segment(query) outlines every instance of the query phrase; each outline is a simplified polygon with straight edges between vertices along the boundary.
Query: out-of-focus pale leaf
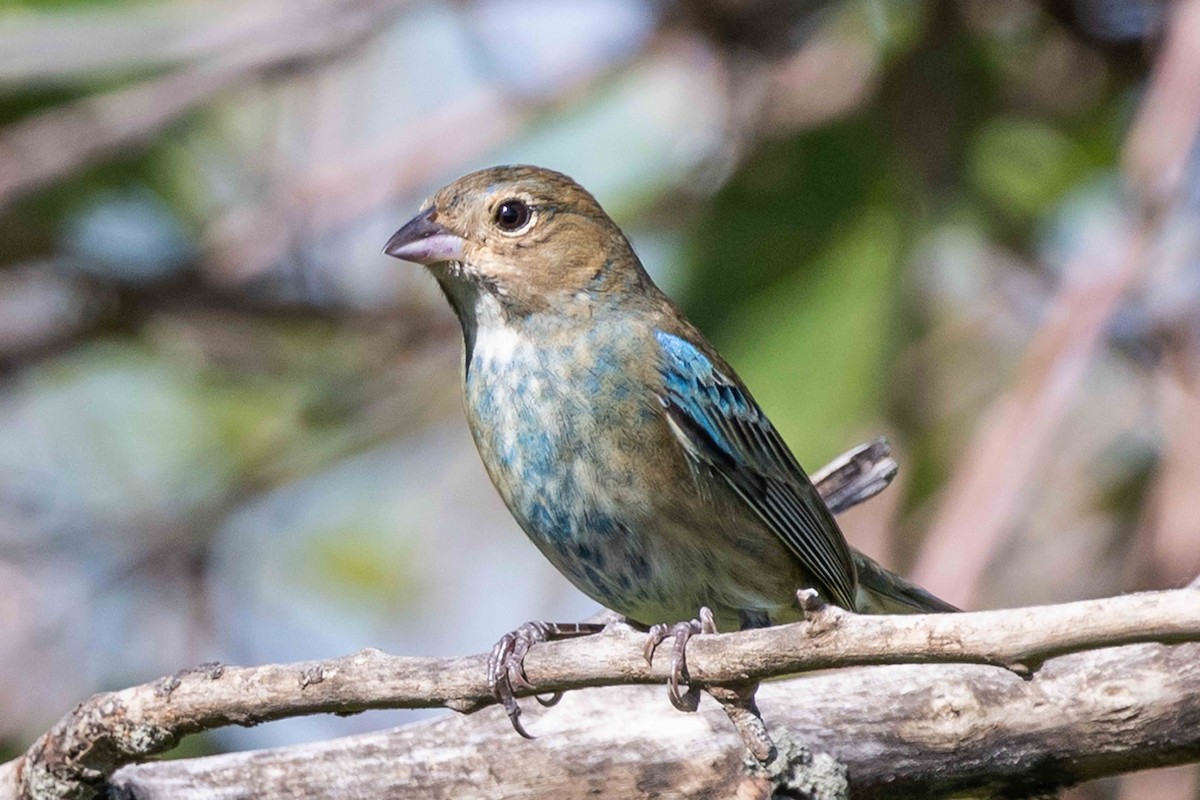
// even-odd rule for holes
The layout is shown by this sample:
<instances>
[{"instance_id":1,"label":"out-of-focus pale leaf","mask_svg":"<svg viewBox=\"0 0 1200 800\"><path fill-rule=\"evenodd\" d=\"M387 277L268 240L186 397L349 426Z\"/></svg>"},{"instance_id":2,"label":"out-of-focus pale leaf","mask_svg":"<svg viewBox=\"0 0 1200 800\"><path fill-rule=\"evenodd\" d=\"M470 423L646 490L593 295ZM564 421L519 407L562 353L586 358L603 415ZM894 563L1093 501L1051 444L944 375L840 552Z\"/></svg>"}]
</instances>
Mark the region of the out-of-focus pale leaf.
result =
<instances>
[{"instance_id":1,"label":"out-of-focus pale leaf","mask_svg":"<svg viewBox=\"0 0 1200 800\"><path fill-rule=\"evenodd\" d=\"M159 536L164 528L184 523L189 514L227 489L234 474L235 459L223 446L217 434L217 420L203 398L204 389L194 374L154 359L137 346L95 346L26 374L25 380L0 396L0 489L20 485L23 504L44 534L71 537L78 545L101 552L138 547L141 535Z\"/></svg>"},{"instance_id":2,"label":"out-of-focus pale leaf","mask_svg":"<svg viewBox=\"0 0 1200 800\"><path fill-rule=\"evenodd\" d=\"M641 62L589 97L587 101L543 121L515 142L488 155L481 163L532 163L563 171L576 179L601 201L608 213L620 222L630 213L641 209L665 187L678 186L710 159L720 159L726 148L727 107L719 64L700 48L683 45Z\"/></svg>"},{"instance_id":3,"label":"out-of-focus pale leaf","mask_svg":"<svg viewBox=\"0 0 1200 800\"><path fill-rule=\"evenodd\" d=\"M550 94L613 61L627 56L654 31L656 5L635 0L575 0L567 4L556 0L484 0L468 6L473 30L485 46L475 56L486 64L488 77L503 86L531 94Z\"/></svg>"},{"instance_id":4,"label":"out-of-focus pale leaf","mask_svg":"<svg viewBox=\"0 0 1200 800\"><path fill-rule=\"evenodd\" d=\"M147 189L100 193L90 198L85 206L68 219L61 234L62 247L82 270L103 278L128 283L142 283L169 278L184 268L195 255L194 247L171 208Z\"/></svg>"}]
</instances>

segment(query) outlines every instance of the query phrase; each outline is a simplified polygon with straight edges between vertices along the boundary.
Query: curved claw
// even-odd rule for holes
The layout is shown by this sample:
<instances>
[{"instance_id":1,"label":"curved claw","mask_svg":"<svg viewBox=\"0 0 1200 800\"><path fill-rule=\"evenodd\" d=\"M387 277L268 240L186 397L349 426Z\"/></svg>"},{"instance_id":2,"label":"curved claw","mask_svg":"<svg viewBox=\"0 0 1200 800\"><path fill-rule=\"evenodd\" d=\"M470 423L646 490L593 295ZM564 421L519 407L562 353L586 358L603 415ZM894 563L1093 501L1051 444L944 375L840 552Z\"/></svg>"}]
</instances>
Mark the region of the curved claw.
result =
<instances>
[{"instance_id":1,"label":"curved claw","mask_svg":"<svg viewBox=\"0 0 1200 800\"><path fill-rule=\"evenodd\" d=\"M668 681L668 696L672 705L680 711L693 712L699 707L699 688L690 686L685 694L680 694L680 684L689 680L686 659L686 644L693 634L700 632L698 622L679 623L675 628L675 639L670 658L670 677Z\"/></svg>"},{"instance_id":2,"label":"curved claw","mask_svg":"<svg viewBox=\"0 0 1200 800\"><path fill-rule=\"evenodd\" d=\"M700 695L699 687L689 687L686 693L681 693L680 686L689 680L686 661L686 646L691 637L696 634L717 632L712 612L706 607L701 607L698 619L668 625L660 623L653 626L649 630L643 651L646 660L651 663L654 652L666 638L673 637L674 641L670 659L670 668L668 680L668 697L674 707L684 712L694 712L698 707Z\"/></svg>"},{"instance_id":3,"label":"curved claw","mask_svg":"<svg viewBox=\"0 0 1200 800\"><path fill-rule=\"evenodd\" d=\"M534 695L534 699L541 705L544 707L551 707L558 704L558 702L564 697L563 692L556 692L548 697L544 697L540 695Z\"/></svg>"},{"instance_id":4,"label":"curved claw","mask_svg":"<svg viewBox=\"0 0 1200 800\"><path fill-rule=\"evenodd\" d=\"M522 633L521 628L503 635L493 648L488 660L487 675L488 688L493 697L503 706L515 731L523 737L529 739L534 739L525 729L519 719L521 711L513 692L512 675L512 657L516 649L516 644Z\"/></svg>"},{"instance_id":5,"label":"curved claw","mask_svg":"<svg viewBox=\"0 0 1200 800\"><path fill-rule=\"evenodd\" d=\"M499 704L503 706L515 731L526 739L535 738L526 731L520 721L521 709L515 697L515 690L533 691L534 687L525 672L524 659L531 647L535 644L556 639L570 638L599 632L605 626L591 623L562 624L535 621L524 624L500 638L489 655L487 667L487 683L489 691ZM535 695L535 699L544 706L552 706L561 699L562 693L556 693L545 699Z\"/></svg>"},{"instance_id":6,"label":"curved claw","mask_svg":"<svg viewBox=\"0 0 1200 800\"><path fill-rule=\"evenodd\" d=\"M659 645L667 638L671 635L671 626L663 623L658 623L651 626L648 631L646 641L643 648L643 656L647 663L652 665L653 661L653 656Z\"/></svg>"}]
</instances>

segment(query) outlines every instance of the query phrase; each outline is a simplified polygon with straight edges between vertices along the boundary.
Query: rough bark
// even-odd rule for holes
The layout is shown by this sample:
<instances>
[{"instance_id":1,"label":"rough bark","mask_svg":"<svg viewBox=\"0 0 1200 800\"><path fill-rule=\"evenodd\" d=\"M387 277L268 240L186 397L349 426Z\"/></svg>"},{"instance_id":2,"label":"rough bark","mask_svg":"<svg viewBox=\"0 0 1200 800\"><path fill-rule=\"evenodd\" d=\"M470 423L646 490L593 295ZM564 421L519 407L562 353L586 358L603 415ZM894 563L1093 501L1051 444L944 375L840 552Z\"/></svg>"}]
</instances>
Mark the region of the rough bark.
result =
<instances>
[{"instance_id":1,"label":"rough bark","mask_svg":"<svg viewBox=\"0 0 1200 800\"><path fill-rule=\"evenodd\" d=\"M949 615L871 617L806 603L807 622L693 639L688 648L689 676L724 702L726 717L682 715L632 689L587 694L540 721L552 734L536 746L524 744L491 714L303 748L125 770L114 785L136 796L180 796L182 782L194 788L194 797L265 796L438 796L440 792L548 797L575 790L582 774L611 797L643 797L670 789L688 796L736 788L739 797L767 796L775 786L807 787L805 796L840 797L848 784L859 794L907 796L974 790L1064 785L1087 777L1198 759L1200 598L1195 587L1037 608ZM355 713L374 708L440 707L469 713L491 704L483 655L447 659L397 657L371 650L329 661L253 667L207 665L122 691L99 694L80 704L17 759L0 766L0 798L92 798L120 767L166 752L186 733L315 713ZM621 625L596 636L536 646L524 662L535 693L666 681L665 658L649 666L642 657L643 634ZM849 665L943 664L863 671L766 686L759 704L786 729L774 736L782 757L773 759L769 772L737 768L741 744L730 721L746 717L762 730L754 709L754 680ZM883 489L895 470L885 442L879 441L850 452L813 477L834 511L847 507ZM818 752L812 755L794 742L812 743ZM417 792L403 795L392 781Z\"/></svg>"},{"instance_id":2,"label":"rough bark","mask_svg":"<svg viewBox=\"0 0 1200 800\"><path fill-rule=\"evenodd\" d=\"M987 796L1024 796L1118 772L1200 760L1200 644L1141 645L1075 654L1051 660L1028 681L1004 669L982 665L920 665L869 667L762 685L757 699L781 748L803 755L797 744L831 755L847 767L852 797L923 798L966 792ZM772 781L744 768L741 742L717 704L706 699L697 715L672 710L660 689L620 686L571 694L558 706L539 713L532 726L540 738L530 743L514 735L499 709L305 746L127 767L112 779L119 796L141 800L197 800L216 797L403 798L524 798L769 797ZM808 780L803 768L792 782Z\"/></svg>"},{"instance_id":3,"label":"rough bark","mask_svg":"<svg viewBox=\"0 0 1200 800\"><path fill-rule=\"evenodd\" d=\"M689 646L689 672L697 683L722 685L834 667L910 663L972 663L992 666L979 672L929 672L925 687L949 680L940 712L926 718L925 726L973 715L976 708L1024 702L1022 715L1040 709L1038 697L1055 697L1042 678L1025 684L1020 677L1058 655L1141 642L1200 642L1200 598L1193 588L1042 607L950 615L883 617L851 615L830 606L811 622L694 638ZM228 724L247 725L297 714L356 712L372 708L439 707L469 712L490 704L483 655L446 659L399 657L368 651L330 661L240 668L213 665L121 691L94 696L64 718L17 761L0 768L0 789L7 779L31 797L87 798L116 768L167 750L184 734ZM1103 748L1097 751L1112 771L1195 757L1194 725L1165 729L1148 724L1166 717L1181 722L1187 692L1194 706L1200 698L1200 683L1187 661L1197 650L1162 649L1158 660L1147 660L1143 650L1116 650L1095 668L1084 665L1066 672L1056 705L1070 705L1099 685L1108 686L1146 736L1127 736L1109 746L1122 748L1116 758ZM528 675L538 693L605 685L664 682L666 674L663 658L648 666L641 656L642 633L619 627L601 635L537 646L525 661ZM846 702L845 713L867 712L877 725L886 691ZM903 742L907 729L922 727L905 711L881 726L887 738ZM967 753L957 735L939 739L943 757ZM1003 738L986 742L986 751L1013 758L1013 741ZM1079 722L1062 747L1088 742L1089 725ZM888 762L911 757L888 747L874 752ZM624 724L617 727L632 740L645 738ZM852 726L830 722L839 739ZM1086 707L1102 711L1103 692ZM672 717L657 717L660 725L685 724ZM1015 740L1027 739L1036 727L1018 731ZM767 714L778 713L764 697L759 700ZM1139 674L1140 688L1121 676ZM1094 733L1107 740L1109 723ZM1055 744L1037 741L1029 752ZM611 742L599 756L614 757ZM565 738L591 741L582 733ZM441 759L427 748L422 757ZM522 785L542 780L533 774ZM955 774L943 766L935 774Z\"/></svg>"}]
</instances>

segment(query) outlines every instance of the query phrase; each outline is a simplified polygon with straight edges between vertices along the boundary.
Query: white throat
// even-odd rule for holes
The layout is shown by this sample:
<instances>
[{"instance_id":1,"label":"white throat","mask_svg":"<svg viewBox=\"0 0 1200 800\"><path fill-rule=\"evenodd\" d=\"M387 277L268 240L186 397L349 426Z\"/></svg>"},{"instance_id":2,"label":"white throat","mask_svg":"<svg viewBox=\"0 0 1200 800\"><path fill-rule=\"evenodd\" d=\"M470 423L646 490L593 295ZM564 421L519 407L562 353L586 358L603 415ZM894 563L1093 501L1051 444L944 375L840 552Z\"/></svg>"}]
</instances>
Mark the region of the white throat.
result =
<instances>
[{"instance_id":1,"label":"white throat","mask_svg":"<svg viewBox=\"0 0 1200 800\"><path fill-rule=\"evenodd\" d=\"M464 306L466 319L462 322L473 329L473 345L472 360L479 368L486 369L512 364L523 344L525 339L508 321L498 298L486 291L476 291Z\"/></svg>"}]
</instances>

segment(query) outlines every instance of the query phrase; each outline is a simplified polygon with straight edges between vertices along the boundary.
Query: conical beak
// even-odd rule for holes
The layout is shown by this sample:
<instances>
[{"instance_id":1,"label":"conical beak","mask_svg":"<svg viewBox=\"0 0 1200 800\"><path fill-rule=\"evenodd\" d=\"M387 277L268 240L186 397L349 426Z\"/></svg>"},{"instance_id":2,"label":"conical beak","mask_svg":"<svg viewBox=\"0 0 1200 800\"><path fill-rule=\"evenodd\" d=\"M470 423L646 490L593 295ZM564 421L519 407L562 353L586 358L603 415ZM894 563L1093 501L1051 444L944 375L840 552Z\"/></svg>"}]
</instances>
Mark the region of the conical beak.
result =
<instances>
[{"instance_id":1,"label":"conical beak","mask_svg":"<svg viewBox=\"0 0 1200 800\"><path fill-rule=\"evenodd\" d=\"M431 206L404 225L389 240L382 251L386 254L404 260L427 265L442 262L463 260L463 239L434 221L436 216L434 207Z\"/></svg>"}]
</instances>

